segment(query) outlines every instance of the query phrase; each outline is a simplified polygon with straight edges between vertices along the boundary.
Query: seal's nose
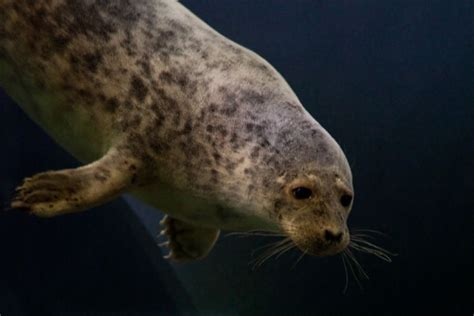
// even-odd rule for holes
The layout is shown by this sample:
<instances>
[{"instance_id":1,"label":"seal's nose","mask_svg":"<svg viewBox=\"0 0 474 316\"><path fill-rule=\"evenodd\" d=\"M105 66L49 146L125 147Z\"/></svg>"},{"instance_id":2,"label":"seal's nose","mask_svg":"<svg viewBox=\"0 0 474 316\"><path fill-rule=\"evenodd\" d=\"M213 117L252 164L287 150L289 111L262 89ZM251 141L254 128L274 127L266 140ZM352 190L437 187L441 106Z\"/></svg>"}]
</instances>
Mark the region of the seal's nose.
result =
<instances>
[{"instance_id":1,"label":"seal's nose","mask_svg":"<svg viewBox=\"0 0 474 316\"><path fill-rule=\"evenodd\" d=\"M330 230L326 229L324 233L324 237L326 241L332 243L334 242L338 243L342 240L343 234L342 232L336 232L336 233Z\"/></svg>"}]
</instances>

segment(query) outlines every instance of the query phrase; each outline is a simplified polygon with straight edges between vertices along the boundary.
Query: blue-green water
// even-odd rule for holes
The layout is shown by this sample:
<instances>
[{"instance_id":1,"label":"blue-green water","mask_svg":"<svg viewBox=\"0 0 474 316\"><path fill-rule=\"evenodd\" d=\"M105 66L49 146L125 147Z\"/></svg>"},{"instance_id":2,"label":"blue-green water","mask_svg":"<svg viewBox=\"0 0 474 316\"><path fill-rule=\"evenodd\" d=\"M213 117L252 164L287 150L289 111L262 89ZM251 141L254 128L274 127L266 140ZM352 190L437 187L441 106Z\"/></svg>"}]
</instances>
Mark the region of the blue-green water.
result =
<instances>
[{"instance_id":1,"label":"blue-green water","mask_svg":"<svg viewBox=\"0 0 474 316\"><path fill-rule=\"evenodd\" d=\"M199 1L182 0L186 6L223 34L262 55L282 73L305 106L342 146L352 166L356 196L349 226L384 231L390 238L379 238L377 242L398 253L390 265L367 255L357 256L371 279L362 283L362 291L351 277L346 294L342 293L346 282L341 259L305 257L293 267L300 254L295 252L269 262L255 272L248 265L251 251L266 241L258 238L222 238L208 259L189 265L171 265L163 259L155 241L160 214L129 198L115 201L86 213L46 220L6 212L0 216L0 314L5 315L51 315L72 312L99 315L108 312L136 315L410 315L469 315L473 312L472 291L472 204L470 198L473 192L474 60L474 13L472 1ZM4 93L0 91L0 128L2 139L0 174L0 198L4 204L22 178L41 171L77 166L77 162L61 149L24 115Z\"/></svg>"}]
</instances>

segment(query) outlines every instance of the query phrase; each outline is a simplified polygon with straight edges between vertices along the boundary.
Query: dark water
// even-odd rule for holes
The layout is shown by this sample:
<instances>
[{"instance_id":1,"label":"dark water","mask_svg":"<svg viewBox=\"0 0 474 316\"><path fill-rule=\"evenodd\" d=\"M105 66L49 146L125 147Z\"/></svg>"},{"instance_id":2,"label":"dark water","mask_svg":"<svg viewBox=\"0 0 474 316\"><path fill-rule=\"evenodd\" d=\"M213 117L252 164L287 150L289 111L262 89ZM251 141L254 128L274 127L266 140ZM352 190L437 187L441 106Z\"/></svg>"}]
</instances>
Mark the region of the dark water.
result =
<instances>
[{"instance_id":1,"label":"dark water","mask_svg":"<svg viewBox=\"0 0 474 316\"><path fill-rule=\"evenodd\" d=\"M352 277L346 293L342 293L346 281L340 257L321 259L306 257L293 267L299 253L290 254L253 272L248 265L251 250L264 241L257 239L222 238L208 260L186 266L172 266L163 260L154 240L159 214L131 199L118 200L86 213L47 220L16 214L0 214L0 315L54 315L69 312L91 315L113 314L150 315L471 315L473 311L473 197L474 55L474 13L472 1L286 1L183 1L185 5L222 33L265 57L280 71L312 114L341 144L352 166L356 196L349 226L381 230L391 237L377 241L400 254L389 264L365 255L357 256L371 277L360 290ZM5 204L13 189L24 177L40 171L77 166L77 162L55 144L19 110L7 96L0 92L0 127L2 142L0 173L0 200Z\"/></svg>"}]
</instances>

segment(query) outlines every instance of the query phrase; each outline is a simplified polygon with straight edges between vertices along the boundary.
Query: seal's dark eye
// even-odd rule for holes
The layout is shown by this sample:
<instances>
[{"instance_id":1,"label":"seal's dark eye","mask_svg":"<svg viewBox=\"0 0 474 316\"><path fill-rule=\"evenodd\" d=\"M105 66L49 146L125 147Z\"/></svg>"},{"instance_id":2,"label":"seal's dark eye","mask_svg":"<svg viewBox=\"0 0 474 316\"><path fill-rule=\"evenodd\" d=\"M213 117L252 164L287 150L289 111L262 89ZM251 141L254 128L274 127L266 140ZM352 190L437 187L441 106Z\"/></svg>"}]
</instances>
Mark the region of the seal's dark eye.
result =
<instances>
[{"instance_id":1,"label":"seal's dark eye","mask_svg":"<svg viewBox=\"0 0 474 316\"><path fill-rule=\"evenodd\" d=\"M292 190L293 196L297 199L307 199L311 197L312 195L312 190L308 188L304 187L298 187Z\"/></svg>"},{"instance_id":2,"label":"seal's dark eye","mask_svg":"<svg viewBox=\"0 0 474 316\"><path fill-rule=\"evenodd\" d=\"M352 196L347 194L343 195L342 196L340 199L340 203L343 205L341 206L347 207L351 204L352 200Z\"/></svg>"}]
</instances>

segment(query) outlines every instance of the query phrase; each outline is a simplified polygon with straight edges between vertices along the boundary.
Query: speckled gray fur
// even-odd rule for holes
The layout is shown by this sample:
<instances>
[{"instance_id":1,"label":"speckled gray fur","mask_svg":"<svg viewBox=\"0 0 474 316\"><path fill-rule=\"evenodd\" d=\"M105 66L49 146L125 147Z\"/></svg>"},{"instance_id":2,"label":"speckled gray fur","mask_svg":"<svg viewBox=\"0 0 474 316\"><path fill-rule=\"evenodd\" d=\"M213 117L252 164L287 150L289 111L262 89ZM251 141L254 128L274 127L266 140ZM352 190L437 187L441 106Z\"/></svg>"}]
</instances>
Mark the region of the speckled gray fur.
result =
<instances>
[{"instance_id":1,"label":"speckled gray fur","mask_svg":"<svg viewBox=\"0 0 474 316\"><path fill-rule=\"evenodd\" d=\"M125 189L181 220L203 226L238 230L259 229L280 230L281 216L301 207L281 195L290 182L314 175L321 181L343 180L346 190L352 191L352 178L344 155L335 141L304 109L284 79L262 58L217 33L174 0L76 0L0 0L0 83L34 120L44 128L63 146L84 163L95 161L114 148L120 153L117 159L138 161L132 183ZM344 226L348 211L322 211L318 215L305 215L330 219ZM322 196L335 190L331 184L317 190ZM107 172L102 172L96 179L107 180ZM190 202L177 202L172 199L182 199Z\"/></svg>"}]
</instances>

